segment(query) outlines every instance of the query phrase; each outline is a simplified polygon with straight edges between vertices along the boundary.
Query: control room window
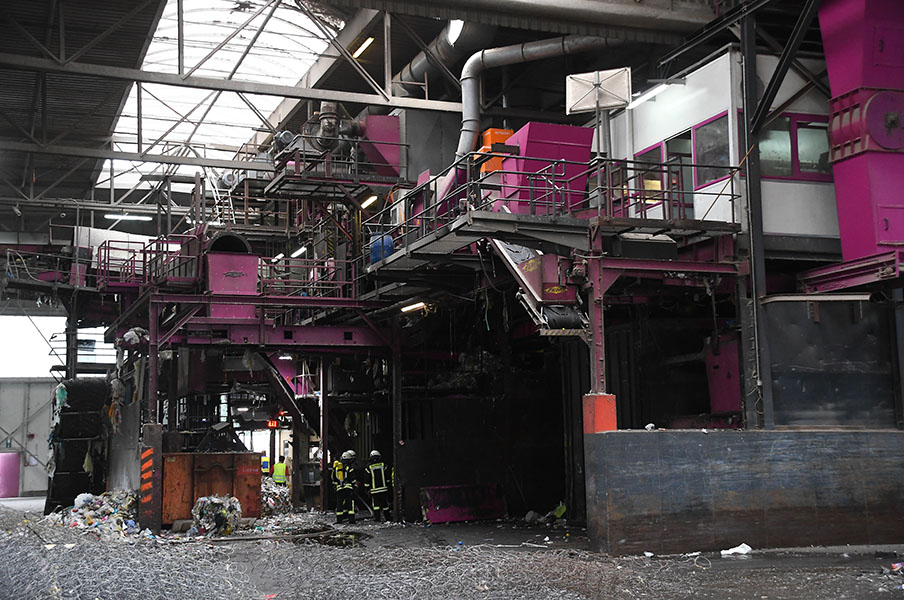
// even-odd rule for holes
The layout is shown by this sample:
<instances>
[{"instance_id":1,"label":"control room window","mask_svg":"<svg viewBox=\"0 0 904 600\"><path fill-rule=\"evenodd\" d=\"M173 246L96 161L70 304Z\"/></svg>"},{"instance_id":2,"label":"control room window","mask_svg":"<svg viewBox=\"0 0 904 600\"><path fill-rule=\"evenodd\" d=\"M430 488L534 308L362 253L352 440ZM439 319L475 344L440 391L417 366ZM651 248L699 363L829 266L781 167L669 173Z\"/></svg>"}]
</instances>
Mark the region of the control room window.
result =
<instances>
[{"instance_id":1,"label":"control room window","mask_svg":"<svg viewBox=\"0 0 904 600\"><path fill-rule=\"evenodd\" d=\"M699 165L696 170L695 185L699 188L729 175L729 147L728 116L725 115L694 128L694 162Z\"/></svg>"},{"instance_id":2,"label":"control room window","mask_svg":"<svg viewBox=\"0 0 904 600\"><path fill-rule=\"evenodd\" d=\"M797 140L799 167L801 173L823 174L827 175L831 174L829 160L829 145L827 127L827 123L821 122L809 122L797 121Z\"/></svg>"},{"instance_id":3,"label":"control room window","mask_svg":"<svg viewBox=\"0 0 904 600\"><path fill-rule=\"evenodd\" d=\"M762 176L789 177L793 175L791 137L791 119L787 117L779 117L762 130L760 137L760 156Z\"/></svg>"},{"instance_id":4,"label":"control room window","mask_svg":"<svg viewBox=\"0 0 904 600\"><path fill-rule=\"evenodd\" d=\"M761 173L764 178L784 180L823 182L832 182L831 165L829 161L830 151L827 116L819 115L785 113L768 123L760 133L760 153ZM739 127L742 132L744 125L743 115L739 113ZM746 153L746 148L738 147L742 156Z\"/></svg>"}]
</instances>

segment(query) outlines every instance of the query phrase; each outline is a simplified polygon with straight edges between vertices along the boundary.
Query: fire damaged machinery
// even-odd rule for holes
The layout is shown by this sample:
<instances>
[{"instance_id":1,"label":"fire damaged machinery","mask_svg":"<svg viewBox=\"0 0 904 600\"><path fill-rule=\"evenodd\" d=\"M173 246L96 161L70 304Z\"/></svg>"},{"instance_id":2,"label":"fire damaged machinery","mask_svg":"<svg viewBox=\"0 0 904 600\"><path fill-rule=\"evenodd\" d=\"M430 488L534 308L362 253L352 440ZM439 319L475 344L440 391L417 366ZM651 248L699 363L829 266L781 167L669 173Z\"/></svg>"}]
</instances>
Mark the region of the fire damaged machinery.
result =
<instances>
[{"instance_id":1,"label":"fire damaged machinery","mask_svg":"<svg viewBox=\"0 0 904 600\"><path fill-rule=\"evenodd\" d=\"M890 541L902 528L882 525L903 488L895 467L869 457L899 455L904 417L901 387L903 198L894 183L902 156L904 77L900 38L904 7L889 0L823 0L818 14L826 60L757 54L756 44L730 45L660 82L646 94L614 106L584 127L526 119L513 123L481 114L480 81L490 69L571 54L598 52L622 42L574 36L481 50L463 62L461 125L430 121L420 110L365 108L353 116L343 104L323 101L295 130L274 133L248 168L222 177L214 190L198 175L188 217L147 237L79 227L55 247L8 249L5 288L60 300L70 313L66 339L76 348L79 328L102 326L120 355L108 379L110 414L119 411L128 442L111 440L111 465L136 446L153 458L140 485L141 517L154 529L185 508L168 496L167 472L198 491L212 488L193 473L215 468L202 450L225 442L217 485L250 488L250 454L234 446L233 430L291 430L294 501L331 507L330 466L346 451L385 456L395 517L434 523L498 518L562 506L565 519L585 524L596 547L615 553L732 547L740 535L755 546L793 545L803 527L819 523L821 543ZM785 75L796 61L794 72L828 70L833 98L827 104L816 86ZM74 378L82 367L74 350L67 354L67 377ZM765 79L762 101L739 83ZM491 30L469 31L471 43L487 45ZM727 28L748 17L739 9L719 21ZM801 15L803 32L816 17L815 8Z\"/></svg>"}]
</instances>

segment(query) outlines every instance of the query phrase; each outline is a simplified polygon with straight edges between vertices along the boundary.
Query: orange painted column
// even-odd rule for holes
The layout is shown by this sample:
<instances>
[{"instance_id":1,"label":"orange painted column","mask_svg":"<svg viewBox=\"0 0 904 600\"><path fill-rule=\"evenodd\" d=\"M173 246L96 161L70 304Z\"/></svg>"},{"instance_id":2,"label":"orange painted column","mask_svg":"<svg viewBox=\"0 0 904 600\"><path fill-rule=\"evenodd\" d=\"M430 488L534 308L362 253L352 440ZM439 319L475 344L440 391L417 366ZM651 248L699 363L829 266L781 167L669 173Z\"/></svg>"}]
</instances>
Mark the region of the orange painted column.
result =
<instances>
[{"instance_id":1,"label":"orange painted column","mask_svg":"<svg viewBox=\"0 0 904 600\"><path fill-rule=\"evenodd\" d=\"M614 395L608 394L587 394L583 396L583 432L586 434L617 430L616 405L616 399Z\"/></svg>"},{"instance_id":2,"label":"orange painted column","mask_svg":"<svg viewBox=\"0 0 904 600\"><path fill-rule=\"evenodd\" d=\"M139 456L140 475L139 480L139 524L141 528L148 528L154 533L160 533L162 517L162 475L163 469L162 458L162 426L158 424L148 424L143 427Z\"/></svg>"}]
</instances>

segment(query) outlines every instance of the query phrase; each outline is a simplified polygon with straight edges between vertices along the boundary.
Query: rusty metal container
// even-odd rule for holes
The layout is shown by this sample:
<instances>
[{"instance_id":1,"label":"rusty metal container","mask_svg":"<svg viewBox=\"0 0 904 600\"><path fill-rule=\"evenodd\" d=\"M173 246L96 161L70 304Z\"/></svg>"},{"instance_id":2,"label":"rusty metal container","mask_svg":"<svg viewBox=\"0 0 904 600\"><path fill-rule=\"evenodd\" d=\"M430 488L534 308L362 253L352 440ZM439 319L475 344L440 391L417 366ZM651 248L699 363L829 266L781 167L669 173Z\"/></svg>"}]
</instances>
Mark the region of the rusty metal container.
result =
<instances>
[{"instance_id":1,"label":"rusty metal container","mask_svg":"<svg viewBox=\"0 0 904 600\"><path fill-rule=\"evenodd\" d=\"M235 496L241 504L243 517L261 517L261 477L259 453L165 453L163 461L163 494L162 523L171 525L174 521L192 518L191 510L198 498L210 495Z\"/></svg>"}]
</instances>

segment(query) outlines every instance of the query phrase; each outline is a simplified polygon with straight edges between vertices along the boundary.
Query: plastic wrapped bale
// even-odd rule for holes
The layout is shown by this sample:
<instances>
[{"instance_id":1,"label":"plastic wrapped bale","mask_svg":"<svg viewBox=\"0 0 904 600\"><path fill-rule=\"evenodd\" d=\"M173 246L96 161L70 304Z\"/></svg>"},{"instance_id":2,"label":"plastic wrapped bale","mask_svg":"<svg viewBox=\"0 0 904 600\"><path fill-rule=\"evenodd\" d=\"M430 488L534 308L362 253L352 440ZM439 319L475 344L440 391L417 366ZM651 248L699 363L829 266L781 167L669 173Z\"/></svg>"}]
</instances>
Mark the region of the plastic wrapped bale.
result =
<instances>
[{"instance_id":1,"label":"plastic wrapped bale","mask_svg":"<svg viewBox=\"0 0 904 600\"><path fill-rule=\"evenodd\" d=\"M262 516L268 516L289 513L292 509L291 496L287 486L278 484L270 477L263 477L261 483L261 506Z\"/></svg>"},{"instance_id":2,"label":"plastic wrapped bale","mask_svg":"<svg viewBox=\"0 0 904 600\"><path fill-rule=\"evenodd\" d=\"M229 496L206 496L198 499L192 509L193 521L193 530L202 535L227 535L236 530L242 515L241 504L237 498Z\"/></svg>"}]
</instances>

